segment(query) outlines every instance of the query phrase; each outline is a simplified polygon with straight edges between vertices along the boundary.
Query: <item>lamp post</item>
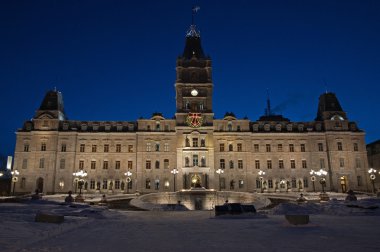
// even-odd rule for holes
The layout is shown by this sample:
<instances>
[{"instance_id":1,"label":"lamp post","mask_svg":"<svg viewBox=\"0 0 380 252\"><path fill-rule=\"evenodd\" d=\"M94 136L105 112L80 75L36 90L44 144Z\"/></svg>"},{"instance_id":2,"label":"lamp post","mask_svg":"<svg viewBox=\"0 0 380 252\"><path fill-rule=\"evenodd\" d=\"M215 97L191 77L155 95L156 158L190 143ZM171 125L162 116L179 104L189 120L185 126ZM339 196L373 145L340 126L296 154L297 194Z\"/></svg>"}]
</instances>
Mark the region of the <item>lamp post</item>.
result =
<instances>
[{"instance_id":1,"label":"lamp post","mask_svg":"<svg viewBox=\"0 0 380 252\"><path fill-rule=\"evenodd\" d=\"M263 177L265 174L265 172L261 170L258 172L260 183L261 193L263 193Z\"/></svg>"},{"instance_id":2,"label":"lamp post","mask_svg":"<svg viewBox=\"0 0 380 252\"><path fill-rule=\"evenodd\" d=\"M171 170L171 172L173 175L174 180L173 181L173 192L177 191L176 190L176 176L179 172L178 169L174 168Z\"/></svg>"},{"instance_id":3,"label":"lamp post","mask_svg":"<svg viewBox=\"0 0 380 252\"><path fill-rule=\"evenodd\" d=\"M311 180L313 185L313 190L315 193L315 183L316 177L315 176L311 176Z\"/></svg>"},{"instance_id":4,"label":"lamp post","mask_svg":"<svg viewBox=\"0 0 380 252\"><path fill-rule=\"evenodd\" d=\"M319 181L322 187L322 193L325 193L324 189L326 182L326 178L325 178L327 174L327 171L323 170L325 169L321 169L318 171L311 170L310 174L313 175L315 174L316 175L321 178L320 179Z\"/></svg>"},{"instance_id":5,"label":"lamp post","mask_svg":"<svg viewBox=\"0 0 380 252\"><path fill-rule=\"evenodd\" d=\"M18 182L18 177L19 173L18 170L15 170L11 172L12 176L13 187L12 194L13 196L15 192L15 187L17 180Z\"/></svg>"},{"instance_id":6,"label":"lamp post","mask_svg":"<svg viewBox=\"0 0 380 252\"><path fill-rule=\"evenodd\" d=\"M83 202L84 201L81 194L81 191L84 184L84 178L88 175L86 171L82 170L79 171L74 173L73 174L74 178L75 176L74 182L76 178L77 184L78 186L79 184L79 194L76 198L75 200L79 202Z\"/></svg>"},{"instance_id":7,"label":"lamp post","mask_svg":"<svg viewBox=\"0 0 380 252\"><path fill-rule=\"evenodd\" d=\"M378 170L376 170L372 168L371 167L368 171L369 175L370 173L370 178L372 185L373 189L373 193L376 193L375 183L376 175L375 175L377 171Z\"/></svg>"},{"instance_id":8,"label":"lamp post","mask_svg":"<svg viewBox=\"0 0 380 252\"><path fill-rule=\"evenodd\" d=\"M126 183L127 190L127 194L129 194L130 184L132 180L131 181L132 172L128 171L125 173L123 174L127 177L126 179L127 185Z\"/></svg>"},{"instance_id":9,"label":"lamp post","mask_svg":"<svg viewBox=\"0 0 380 252\"><path fill-rule=\"evenodd\" d=\"M225 173L224 172L224 170L220 168L216 170L216 172L219 176L219 191L221 191L221 174Z\"/></svg>"}]
</instances>

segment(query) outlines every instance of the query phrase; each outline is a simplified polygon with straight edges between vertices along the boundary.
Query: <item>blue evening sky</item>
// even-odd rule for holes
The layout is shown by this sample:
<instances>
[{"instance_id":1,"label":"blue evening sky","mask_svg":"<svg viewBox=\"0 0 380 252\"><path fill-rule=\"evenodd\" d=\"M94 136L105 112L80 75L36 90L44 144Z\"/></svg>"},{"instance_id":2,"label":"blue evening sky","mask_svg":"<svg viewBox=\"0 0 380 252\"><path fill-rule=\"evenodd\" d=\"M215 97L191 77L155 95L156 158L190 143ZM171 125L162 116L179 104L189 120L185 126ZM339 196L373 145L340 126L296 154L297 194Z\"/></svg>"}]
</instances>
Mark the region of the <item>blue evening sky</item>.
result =
<instances>
[{"instance_id":1,"label":"blue evening sky","mask_svg":"<svg viewBox=\"0 0 380 252\"><path fill-rule=\"evenodd\" d=\"M22 126L24 121L32 118L47 91L55 87L63 93L65 109L69 119L103 121L135 120L140 117L149 118L153 112L162 112L167 119L173 117L175 110L175 69L176 57L183 52L186 31L191 23L191 8L195 3L201 7L196 16L196 23L201 32L203 50L213 59L214 105L215 118L220 118L228 111L234 112L239 119L245 116L254 121L264 114L266 89L270 90L272 106L276 111L293 121L313 121L316 115L319 95L327 90L336 93L350 120L357 121L360 128L366 131L368 143L380 138L379 124L380 118L379 100L380 64L380 0L312 0L210 1L146 0L138 1L116 0L61 0L39 1L1 0L0 5L0 110L2 119L0 125L0 154L8 155L14 153L15 131Z\"/></svg>"}]
</instances>

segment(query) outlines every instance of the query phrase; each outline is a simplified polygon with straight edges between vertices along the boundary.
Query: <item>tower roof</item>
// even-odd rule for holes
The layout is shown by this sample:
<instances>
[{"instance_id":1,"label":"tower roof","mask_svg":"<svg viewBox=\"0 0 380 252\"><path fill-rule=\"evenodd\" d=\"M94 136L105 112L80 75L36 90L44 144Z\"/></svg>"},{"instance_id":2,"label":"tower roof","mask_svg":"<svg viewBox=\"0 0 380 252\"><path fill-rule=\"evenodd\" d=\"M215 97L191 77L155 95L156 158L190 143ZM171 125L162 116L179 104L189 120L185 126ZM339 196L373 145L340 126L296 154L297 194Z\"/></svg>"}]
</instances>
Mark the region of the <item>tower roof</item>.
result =
<instances>
[{"instance_id":1,"label":"tower roof","mask_svg":"<svg viewBox=\"0 0 380 252\"><path fill-rule=\"evenodd\" d=\"M185 46L182 56L183 58L190 59L194 57L198 59L202 59L206 58L201 45L201 41L200 34L199 30L197 30L195 25L191 25L188 31L187 30Z\"/></svg>"},{"instance_id":2,"label":"tower roof","mask_svg":"<svg viewBox=\"0 0 380 252\"><path fill-rule=\"evenodd\" d=\"M335 94L335 93L330 92L326 92L319 97L319 102L317 116L316 120L318 121L322 120L331 119L327 117L329 117L333 114L337 114L341 115L344 119L347 119L345 114Z\"/></svg>"},{"instance_id":3,"label":"tower roof","mask_svg":"<svg viewBox=\"0 0 380 252\"><path fill-rule=\"evenodd\" d=\"M50 114L53 118L60 119L66 119L65 113L64 110L64 105L63 100L62 93L56 90L51 90L46 93L46 94L35 116L35 118L37 118L46 113Z\"/></svg>"}]
</instances>

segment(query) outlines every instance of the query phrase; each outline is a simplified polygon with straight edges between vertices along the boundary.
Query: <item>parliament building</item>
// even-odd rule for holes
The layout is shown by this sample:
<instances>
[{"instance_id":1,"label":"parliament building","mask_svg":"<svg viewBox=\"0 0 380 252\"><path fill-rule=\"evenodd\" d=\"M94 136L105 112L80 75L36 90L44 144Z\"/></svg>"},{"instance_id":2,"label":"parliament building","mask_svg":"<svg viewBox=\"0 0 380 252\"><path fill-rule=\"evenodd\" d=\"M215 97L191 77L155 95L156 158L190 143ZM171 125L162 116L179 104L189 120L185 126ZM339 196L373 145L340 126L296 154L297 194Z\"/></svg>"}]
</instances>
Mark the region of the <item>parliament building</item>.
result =
<instances>
[{"instance_id":1,"label":"parliament building","mask_svg":"<svg viewBox=\"0 0 380 252\"><path fill-rule=\"evenodd\" d=\"M70 190L77 191L79 179L83 184L82 193L138 193L170 192L193 188L199 188L243 192L293 192L321 190L320 180L325 178L326 190L344 192L350 189L357 190L368 190L368 165L365 141L365 133L353 122L349 120L334 93L327 92L320 95L315 121L295 122L282 116L271 113L269 103L265 114L252 121L247 118L239 119L232 113L228 113L222 118L214 118L213 103L212 61L203 51L199 33L193 24L187 32L184 52L177 58L175 87L176 113L168 119L159 113L154 113L151 118L132 121L92 121L70 120L66 117L62 93L55 90L47 92L40 106L31 120L25 121L22 127L17 130L14 163L14 169L19 170L16 192L33 192L37 189L44 193L66 193ZM322 170L326 171L326 175L318 176L310 172ZM81 171L87 176L81 177L74 175Z\"/></svg>"}]
</instances>

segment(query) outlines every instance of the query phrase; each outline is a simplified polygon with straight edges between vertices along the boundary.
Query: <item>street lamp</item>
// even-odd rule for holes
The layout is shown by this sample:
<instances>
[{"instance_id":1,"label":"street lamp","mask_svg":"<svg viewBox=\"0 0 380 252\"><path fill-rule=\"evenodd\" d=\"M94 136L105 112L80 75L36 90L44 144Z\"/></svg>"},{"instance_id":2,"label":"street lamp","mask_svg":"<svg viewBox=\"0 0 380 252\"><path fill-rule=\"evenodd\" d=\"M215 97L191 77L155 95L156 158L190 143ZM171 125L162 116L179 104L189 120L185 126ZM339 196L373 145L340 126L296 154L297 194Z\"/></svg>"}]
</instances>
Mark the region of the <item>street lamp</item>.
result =
<instances>
[{"instance_id":1,"label":"street lamp","mask_svg":"<svg viewBox=\"0 0 380 252\"><path fill-rule=\"evenodd\" d=\"M372 168L371 167L368 171L369 175L370 173L370 178L373 188L373 193L376 193L375 183L376 175L375 175L377 171L378 170L376 170Z\"/></svg>"},{"instance_id":2,"label":"street lamp","mask_svg":"<svg viewBox=\"0 0 380 252\"><path fill-rule=\"evenodd\" d=\"M325 193L324 188L326 183L326 179L325 176L327 175L327 171L326 171L322 169L321 169L318 171L311 170L310 174L312 175L314 174L318 176L319 178L320 176L320 180L319 182L321 183L322 189L322 193Z\"/></svg>"},{"instance_id":3,"label":"street lamp","mask_svg":"<svg viewBox=\"0 0 380 252\"><path fill-rule=\"evenodd\" d=\"M263 177L265 174L265 172L261 170L258 172L260 182L261 192L262 194L263 192Z\"/></svg>"},{"instance_id":4,"label":"street lamp","mask_svg":"<svg viewBox=\"0 0 380 252\"><path fill-rule=\"evenodd\" d=\"M84 185L84 178L88 175L86 171L80 170L80 171L73 173L74 178L75 176L74 182L76 178L77 183L79 186L79 194L76 198L76 201L83 201L83 199L81 195L82 186Z\"/></svg>"},{"instance_id":5,"label":"street lamp","mask_svg":"<svg viewBox=\"0 0 380 252\"><path fill-rule=\"evenodd\" d=\"M174 168L175 169L171 170L171 174L172 173L174 178L173 185L173 192L177 191L176 190L176 174L180 173L179 172L178 169Z\"/></svg>"},{"instance_id":6,"label":"street lamp","mask_svg":"<svg viewBox=\"0 0 380 252\"><path fill-rule=\"evenodd\" d=\"M132 176L132 172L128 171L125 173L123 174L127 177L126 179L127 183L126 187L127 185L127 194L129 194L130 185L131 181L132 181L130 177Z\"/></svg>"},{"instance_id":7,"label":"street lamp","mask_svg":"<svg viewBox=\"0 0 380 252\"><path fill-rule=\"evenodd\" d=\"M17 170L15 170L11 172L12 176L13 187L12 194L13 196L15 192L15 187L16 183L18 180L19 171Z\"/></svg>"},{"instance_id":8,"label":"street lamp","mask_svg":"<svg viewBox=\"0 0 380 252\"><path fill-rule=\"evenodd\" d=\"M315 183L316 177L315 176L311 176L311 180L313 185L313 190L315 193ZM311 171L310 174L312 174ZM312 169L312 171L313 171L313 170Z\"/></svg>"},{"instance_id":9,"label":"street lamp","mask_svg":"<svg viewBox=\"0 0 380 252\"><path fill-rule=\"evenodd\" d=\"M219 191L221 191L221 174L225 173L224 172L224 170L220 168L216 170L216 172L219 176Z\"/></svg>"}]
</instances>

